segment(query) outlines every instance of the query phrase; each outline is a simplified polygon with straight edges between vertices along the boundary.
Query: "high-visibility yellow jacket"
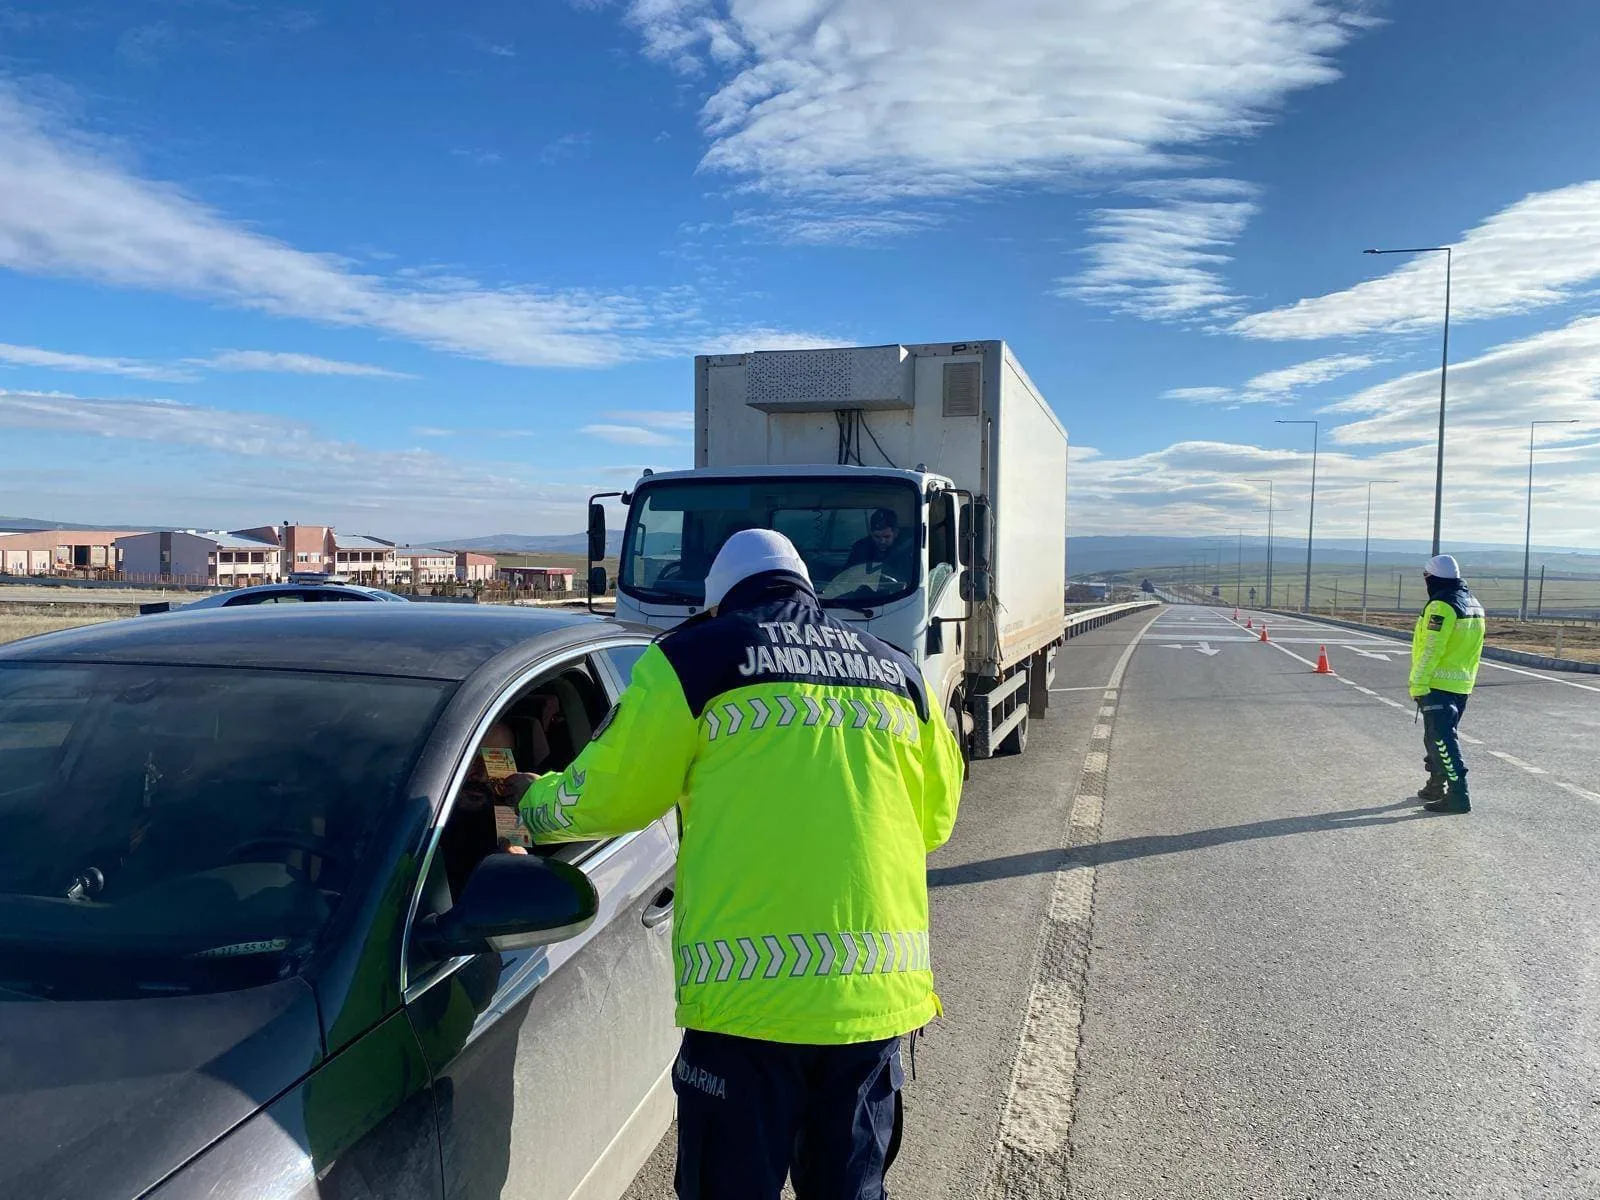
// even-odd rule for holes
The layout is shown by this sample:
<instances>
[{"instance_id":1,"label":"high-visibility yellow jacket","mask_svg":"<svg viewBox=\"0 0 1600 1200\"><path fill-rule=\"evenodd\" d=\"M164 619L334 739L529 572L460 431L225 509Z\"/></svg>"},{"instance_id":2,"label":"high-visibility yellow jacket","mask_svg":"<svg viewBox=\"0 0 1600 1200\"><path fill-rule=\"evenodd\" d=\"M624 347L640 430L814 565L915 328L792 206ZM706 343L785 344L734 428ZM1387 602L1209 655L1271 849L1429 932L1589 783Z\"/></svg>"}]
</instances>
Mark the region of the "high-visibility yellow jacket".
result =
<instances>
[{"instance_id":1,"label":"high-visibility yellow jacket","mask_svg":"<svg viewBox=\"0 0 1600 1200\"><path fill-rule=\"evenodd\" d=\"M1409 692L1414 697L1424 696L1432 689L1468 695L1473 689L1479 667L1485 631L1485 613L1480 603L1464 585L1452 586L1436 581L1430 589L1431 599L1419 616L1414 631Z\"/></svg>"},{"instance_id":2,"label":"high-visibility yellow jacket","mask_svg":"<svg viewBox=\"0 0 1600 1200\"><path fill-rule=\"evenodd\" d=\"M915 667L898 650L829 616L795 577L762 575L733 589L714 618L690 622L664 637L642 656L611 720L563 774L538 779L520 801L523 818L539 843L610 837L643 827L678 805L681 833L674 914L679 1026L787 1044L846 1044L898 1036L927 1024L939 1011L930 960L926 854L949 838L955 820L963 771L958 744Z\"/></svg>"}]
</instances>

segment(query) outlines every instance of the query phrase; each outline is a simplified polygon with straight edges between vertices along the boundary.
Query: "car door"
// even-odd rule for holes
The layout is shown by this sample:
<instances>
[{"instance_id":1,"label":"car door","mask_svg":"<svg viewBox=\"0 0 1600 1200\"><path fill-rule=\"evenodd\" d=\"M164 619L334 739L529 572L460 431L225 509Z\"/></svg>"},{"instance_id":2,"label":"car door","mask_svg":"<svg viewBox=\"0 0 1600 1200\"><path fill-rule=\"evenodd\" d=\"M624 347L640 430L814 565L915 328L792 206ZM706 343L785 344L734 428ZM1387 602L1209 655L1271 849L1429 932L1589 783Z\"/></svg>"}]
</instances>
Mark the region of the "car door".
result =
<instances>
[{"instance_id":1,"label":"car door","mask_svg":"<svg viewBox=\"0 0 1600 1200\"><path fill-rule=\"evenodd\" d=\"M456 1200L618 1197L665 1127L671 1111L672 975L669 919L676 840L661 821L638 833L563 851L593 881L600 899L599 916L585 934L552 946L434 963L414 960L408 964L407 1011L429 1063L439 1123L446 1195ZM467 750L527 692L556 677L590 680L597 724L616 695L613 670L589 654L578 654L548 665L482 721ZM433 865L420 911L436 901L442 869Z\"/></svg>"}]
</instances>

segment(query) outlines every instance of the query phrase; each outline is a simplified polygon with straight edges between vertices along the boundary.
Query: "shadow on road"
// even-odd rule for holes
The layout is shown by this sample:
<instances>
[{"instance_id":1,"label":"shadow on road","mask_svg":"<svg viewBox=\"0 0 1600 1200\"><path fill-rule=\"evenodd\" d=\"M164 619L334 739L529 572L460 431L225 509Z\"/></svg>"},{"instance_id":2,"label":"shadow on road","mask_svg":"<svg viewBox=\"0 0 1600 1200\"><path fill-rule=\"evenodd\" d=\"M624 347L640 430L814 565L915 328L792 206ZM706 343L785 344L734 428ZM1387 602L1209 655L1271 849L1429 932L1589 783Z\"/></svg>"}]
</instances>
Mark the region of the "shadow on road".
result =
<instances>
[{"instance_id":1,"label":"shadow on road","mask_svg":"<svg viewBox=\"0 0 1600 1200\"><path fill-rule=\"evenodd\" d=\"M1428 817L1411 797L1387 805L1288 817L1171 835L1154 835L1066 847L1057 847L928 870L929 887L948 887L1048 872L1068 867L1098 865L1206 848L1217 845L1293 835L1393 824Z\"/></svg>"}]
</instances>

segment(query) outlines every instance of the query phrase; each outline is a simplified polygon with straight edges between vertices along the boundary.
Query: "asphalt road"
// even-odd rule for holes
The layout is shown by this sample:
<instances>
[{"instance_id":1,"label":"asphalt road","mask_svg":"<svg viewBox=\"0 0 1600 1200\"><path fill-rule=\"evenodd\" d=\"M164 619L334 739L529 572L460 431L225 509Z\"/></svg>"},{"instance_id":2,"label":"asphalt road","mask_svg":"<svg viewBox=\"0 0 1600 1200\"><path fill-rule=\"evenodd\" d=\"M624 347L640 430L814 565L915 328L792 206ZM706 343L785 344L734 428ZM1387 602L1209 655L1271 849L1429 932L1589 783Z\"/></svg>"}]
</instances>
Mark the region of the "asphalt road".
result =
<instances>
[{"instance_id":1,"label":"asphalt road","mask_svg":"<svg viewBox=\"0 0 1600 1200\"><path fill-rule=\"evenodd\" d=\"M1600 1197L1600 878L1599 681L1485 665L1463 728L1475 810L1468 817L1424 815L1411 795L1423 780L1420 734L1406 690L1408 648L1401 642L1271 616L1269 646L1230 620L1232 609L1166 608L1131 652L1148 618L1130 617L1067 645L1059 686L1054 710L1021 759L976 765L953 841L931 861L935 963L947 1014L918 1050L918 1079L908 1087L907 1145L889 1180L897 1197L1158 1197ZM665 1146L629 1193L636 1200L671 1196L671 1153ZM1337 678L1310 671L1325 643Z\"/></svg>"},{"instance_id":2,"label":"asphalt road","mask_svg":"<svg viewBox=\"0 0 1600 1200\"><path fill-rule=\"evenodd\" d=\"M1061 651L1049 718L1032 726L1025 755L974 764L952 840L930 859L933 963L945 1015L918 1044L915 1081L908 1081L906 1142L890 1178L894 1196L967 1200L979 1193L990 1164L1033 977L1035 947L1050 895L1050 868L1062 859L1074 784L1099 714L1103 688L1119 656L1151 618L1139 613L1073 639ZM628 1191L629 1200L663 1200L673 1195L671 1134ZM1041 870L1015 874L1008 865L1020 859L1038 863Z\"/></svg>"}]
</instances>

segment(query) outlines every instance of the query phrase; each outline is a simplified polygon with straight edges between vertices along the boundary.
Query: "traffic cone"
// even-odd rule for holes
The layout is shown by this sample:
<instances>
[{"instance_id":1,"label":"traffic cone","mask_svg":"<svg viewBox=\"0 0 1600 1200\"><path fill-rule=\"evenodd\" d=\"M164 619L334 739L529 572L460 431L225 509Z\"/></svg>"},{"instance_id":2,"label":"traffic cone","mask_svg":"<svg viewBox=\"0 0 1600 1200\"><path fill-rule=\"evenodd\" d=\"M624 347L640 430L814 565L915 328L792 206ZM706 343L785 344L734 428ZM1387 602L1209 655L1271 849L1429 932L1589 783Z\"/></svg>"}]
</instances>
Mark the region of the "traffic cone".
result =
<instances>
[{"instance_id":1,"label":"traffic cone","mask_svg":"<svg viewBox=\"0 0 1600 1200\"><path fill-rule=\"evenodd\" d=\"M1251 619L1247 619L1244 626L1248 629L1253 629L1253 618Z\"/></svg>"},{"instance_id":2,"label":"traffic cone","mask_svg":"<svg viewBox=\"0 0 1600 1200\"><path fill-rule=\"evenodd\" d=\"M1236 607L1233 611L1233 620L1237 622L1240 617L1240 610Z\"/></svg>"},{"instance_id":3,"label":"traffic cone","mask_svg":"<svg viewBox=\"0 0 1600 1200\"><path fill-rule=\"evenodd\" d=\"M1334 674L1330 665L1325 645L1319 647L1319 658L1313 673L1329 675Z\"/></svg>"},{"instance_id":4,"label":"traffic cone","mask_svg":"<svg viewBox=\"0 0 1600 1200\"><path fill-rule=\"evenodd\" d=\"M1260 628L1259 641L1262 643L1266 643L1270 641L1267 626L1264 622Z\"/></svg>"}]
</instances>

